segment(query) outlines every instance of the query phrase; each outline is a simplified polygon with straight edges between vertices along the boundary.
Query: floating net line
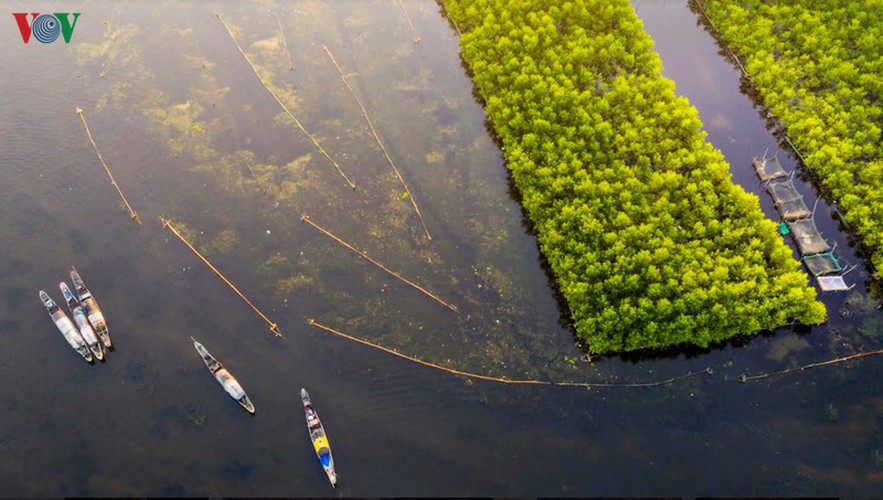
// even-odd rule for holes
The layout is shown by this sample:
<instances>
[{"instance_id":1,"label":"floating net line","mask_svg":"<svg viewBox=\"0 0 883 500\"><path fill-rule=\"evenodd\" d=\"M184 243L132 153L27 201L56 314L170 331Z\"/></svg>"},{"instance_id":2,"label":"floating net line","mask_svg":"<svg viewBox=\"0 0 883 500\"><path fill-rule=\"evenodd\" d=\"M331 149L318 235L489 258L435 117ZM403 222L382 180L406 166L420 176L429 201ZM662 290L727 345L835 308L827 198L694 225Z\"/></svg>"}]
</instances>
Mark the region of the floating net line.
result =
<instances>
[{"instance_id":1,"label":"floating net line","mask_svg":"<svg viewBox=\"0 0 883 500\"><path fill-rule=\"evenodd\" d=\"M346 175L337 163L318 142L313 135L308 132L290 109L286 106L278 95L271 89L270 85L260 74L256 66L237 41L231 29L217 10L216 16L223 26L234 43L236 47L253 71L264 87L276 101L286 114L293 120L296 125L307 137L317 149L334 167L352 189L357 187Z\"/></svg>"},{"instance_id":2,"label":"floating net line","mask_svg":"<svg viewBox=\"0 0 883 500\"><path fill-rule=\"evenodd\" d=\"M277 324L271 320L261 311L232 283L193 246L187 239L176 230L170 221L160 216L163 227L168 229L181 241L226 284L268 324L270 332L277 337L283 338Z\"/></svg>"},{"instance_id":3,"label":"floating net line","mask_svg":"<svg viewBox=\"0 0 883 500\"><path fill-rule=\"evenodd\" d=\"M742 382L754 381L775 376L787 374L791 373L839 363L866 357L879 355L883 354L883 349L879 350L864 352L821 362L813 363L801 366L774 372L765 373L752 376L742 375L737 379Z\"/></svg>"},{"instance_id":4,"label":"floating net line","mask_svg":"<svg viewBox=\"0 0 883 500\"><path fill-rule=\"evenodd\" d=\"M411 19L402 1L403 0L398 0L399 5L406 19L411 31L414 36L414 42L418 44L423 40L417 34Z\"/></svg>"},{"instance_id":5,"label":"floating net line","mask_svg":"<svg viewBox=\"0 0 883 500\"><path fill-rule=\"evenodd\" d=\"M413 194L406 183L400 171L391 157L380 137L365 107L346 78L341 68L326 45L321 46L336 69L343 83L348 90L360 109L364 118L368 125L371 132L382 152L384 156L403 188L421 224L423 230L428 240L432 240L419 207Z\"/></svg>"},{"instance_id":6,"label":"floating net line","mask_svg":"<svg viewBox=\"0 0 883 500\"><path fill-rule=\"evenodd\" d=\"M85 118L83 109L77 107L75 110L77 115L79 116L85 129L88 138L95 151L100 162L107 174L112 184L115 188L128 211L131 219L141 224L142 224L139 216L129 203L105 161L92 135L90 128L87 123Z\"/></svg>"},{"instance_id":7,"label":"floating net line","mask_svg":"<svg viewBox=\"0 0 883 500\"><path fill-rule=\"evenodd\" d=\"M412 281L406 278L370 257L364 252L349 244L322 227L312 221L308 215L302 213L301 220L347 249L354 253L406 284L414 288L455 313L460 315L459 309L453 305Z\"/></svg>"},{"instance_id":8,"label":"floating net line","mask_svg":"<svg viewBox=\"0 0 883 500\"><path fill-rule=\"evenodd\" d=\"M294 64L292 58L291 53L288 46L287 38L283 26L281 16L279 12L278 3L274 0L273 3L273 11L276 19L279 32L283 47L286 54L289 65L289 71L292 72L294 71Z\"/></svg>"},{"instance_id":9,"label":"floating net line","mask_svg":"<svg viewBox=\"0 0 883 500\"><path fill-rule=\"evenodd\" d=\"M606 382L562 382L534 379L511 379L467 372L425 361L420 359L342 332L322 324L313 319L307 319L307 323L311 326L341 338L347 339L406 360L437 370L457 376L513 385L539 385L565 387L598 388L625 388L658 387L699 375L704 374L712 374L713 370L709 367L702 370L689 372L683 375L663 380L643 382L622 383Z\"/></svg>"}]
</instances>

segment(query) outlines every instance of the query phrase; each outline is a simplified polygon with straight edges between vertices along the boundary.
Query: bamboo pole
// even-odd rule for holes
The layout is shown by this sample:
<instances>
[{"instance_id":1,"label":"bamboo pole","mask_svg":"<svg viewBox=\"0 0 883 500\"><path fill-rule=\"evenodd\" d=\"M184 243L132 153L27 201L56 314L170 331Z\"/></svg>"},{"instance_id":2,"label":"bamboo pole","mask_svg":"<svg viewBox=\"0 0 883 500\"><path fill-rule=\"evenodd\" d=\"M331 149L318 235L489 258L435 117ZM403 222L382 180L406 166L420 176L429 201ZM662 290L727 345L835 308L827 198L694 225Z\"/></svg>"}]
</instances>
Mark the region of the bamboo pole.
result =
<instances>
[{"instance_id":1,"label":"bamboo pole","mask_svg":"<svg viewBox=\"0 0 883 500\"><path fill-rule=\"evenodd\" d=\"M367 123L372 134L386 159L406 193L419 220L426 236L429 241L433 240L428 230L421 212L412 193L381 139L365 107L346 78L344 73L331 52L327 46L323 45L322 47L336 69L343 83L348 90L360 109L364 118Z\"/></svg>"},{"instance_id":2,"label":"bamboo pole","mask_svg":"<svg viewBox=\"0 0 883 500\"><path fill-rule=\"evenodd\" d=\"M821 362L813 363L801 366L774 372L751 376L741 375L737 380L744 382L758 380L774 376L787 374L798 371L802 371L810 369L839 363L871 356L874 356L883 354L883 349L880 350L864 352Z\"/></svg>"},{"instance_id":3,"label":"bamboo pole","mask_svg":"<svg viewBox=\"0 0 883 500\"><path fill-rule=\"evenodd\" d=\"M94 149L100 162L107 174L112 184L115 188L124 204L129 212L130 218L139 223L139 225L142 223L138 214L132 207L126 198L105 161L93 137L85 118L83 109L77 107L75 110L77 115L80 117L90 142Z\"/></svg>"},{"instance_id":4,"label":"bamboo pole","mask_svg":"<svg viewBox=\"0 0 883 500\"><path fill-rule=\"evenodd\" d=\"M276 323L272 321L251 302L248 298L213 265L185 238L176 230L169 220L160 217L163 227L168 229L179 239L207 266L226 284L268 324L270 332L279 338L283 337Z\"/></svg>"},{"instance_id":5,"label":"bamboo pole","mask_svg":"<svg viewBox=\"0 0 883 500\"><path fill-rule=\"evenodd\" d=\"M288 116L293 120L296 125L308 138L317 149L334 167L352 189L356 189L356 185L347 177L338 164L317 141L314 136L307 131L289 108L285 105L281 99L270 87L270 83L261 76L256 66L240 45L229 26L222 17L216 10L216 16L222 24L238 50L249 65L261 83Z\"/></svg>"},{"instance_id":6,"label":"bamboo pole","mask_svg":"<svg viewBox=\"0 0 883 500\"><path fill-rule=\"evenodd\" d=\"M627 383L593 382L561 382L533 379L510 379L467 372L421 360L415 357L398 352L394 350L342 332L322 324L311 318L306 322L313 327L342 338L347 339L409 361L437 370L443 371L458 376L505 384L520 385L540 385L566 387L597 388L630 388L653 387L665 385L701 374L711 374L712 370L708 368L698 371L692 371L680 376L658 381Z\"/></svg>"},{"instance_id":7,"label":"bamboo pole","mask_svg":"<svg viewBox=\"0 0 883 500\"><path fill-rule=\"evenodd\" d=\"M408 24L414 36L414 42L418 44L422 42L421 37L418 36L415 29L410 17L402 1L403 0L398 0L399 5L401 9L404 14Z\"/></svg>"},{"instance_id":8,"label":"bamboo pole","mask_svg":"<svg viewBox=\"0 0 883 500\"><path fill-rule=\"evenodd\" d=\"M323 234L327 236L342 246L364 259L406 284L414 288L459 315L461 314L457 307L445 301L419 285L404 277L375 260L370 257L364 252L347 243L311 220L309 216L303 214L300 219L305 222Z\"/></svg>"}]
</instances>

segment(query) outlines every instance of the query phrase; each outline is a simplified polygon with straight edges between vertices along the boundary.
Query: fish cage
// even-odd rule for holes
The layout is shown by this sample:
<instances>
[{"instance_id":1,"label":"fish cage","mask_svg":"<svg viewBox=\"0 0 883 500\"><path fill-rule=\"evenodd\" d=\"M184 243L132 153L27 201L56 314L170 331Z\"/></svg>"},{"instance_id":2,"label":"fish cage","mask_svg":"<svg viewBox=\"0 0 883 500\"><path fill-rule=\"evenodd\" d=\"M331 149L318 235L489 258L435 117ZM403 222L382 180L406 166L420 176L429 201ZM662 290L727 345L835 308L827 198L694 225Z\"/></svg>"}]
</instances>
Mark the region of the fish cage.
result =
<instances>
[{"instance_id":1,"label":"fish cage","mask_svg":"<svg viewBox=\"0 0 883 500\"><path fill-rule=\"evenodd\" d=\"M803 263L811 274L815 277L838 272L843 269L837 258L833 255L833 251L828 251L826 252L820 253L803 257Z\"/></svg>"},{"instance_id":2,"label":"fish cage","mask_svg":"<svg viewBox=\"0 0 883 500\"><path fill-rule=\"evenodd\" d=\"M766 182L775 179L787 176L787 174L779 161L777 157L769 158L764 157L759 159L755 158L753 161L753 166L757 175L761 181Z\"/></svg>"},{"instance_id":3,"label":"fish cage","mask_svg":"<svg viewBox=\"0 0 883 500\"><path fill-rule=\"evenodd\" d=\"M838 291L847 291L853 288L855 284L851 285L847 285L842 275L836 276L824 276L817 278L817 282L821 290L825 292Z\"/></svg>"},{"instance_id":4,"label":"fish cage","mask_svg":"<svg viewBox=\"0 0 883 500\"><path fill-rule=\"evenodd\" d=\"M794 185L793 180L773 183L768 184L767 191L773 199L775 207L785 221L794 221L809 217L811 212L803 200L803 196L799 193Z\"/></svg>"},{"instance_id":5,"label":"fish cage","mask_svg":"<svg viewBox=\"0 0 883 500\"><path fill-rule=\"evenodd\" d=\"M812 217L800 220L788 222L788 226L800 251L801 255L810 255L819 254L831 250L830 246L820 233Z\"/></svg>"}]
</instances>

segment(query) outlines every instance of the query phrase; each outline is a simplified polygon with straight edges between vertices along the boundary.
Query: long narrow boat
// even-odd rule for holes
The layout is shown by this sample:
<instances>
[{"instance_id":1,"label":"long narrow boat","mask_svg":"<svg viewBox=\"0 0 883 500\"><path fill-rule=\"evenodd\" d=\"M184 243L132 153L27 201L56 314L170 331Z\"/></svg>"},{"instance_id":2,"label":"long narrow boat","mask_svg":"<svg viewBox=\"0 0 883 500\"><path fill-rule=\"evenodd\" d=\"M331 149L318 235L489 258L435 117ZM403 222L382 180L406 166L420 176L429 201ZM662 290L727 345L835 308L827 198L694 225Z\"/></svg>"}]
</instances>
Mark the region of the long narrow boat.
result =
<instances>
[{"instance_id":1,"label":"long narrow boat","mask_svg":"<svg viewBox=\"0 0 883 500\"><path fill-rule=\"evenodd\" d=\"M74 324L64 311L52 300L46 292L41 290L39 293L40 298L57 327L71 347L79 353L86 361L91 363L93 360L92 354L89 350L85 341Z\"/></svg>"},{"instance_id":2,"label":"long narrow boat","mask_svg":"<svg viewBox=\"0 0 883 500\"><path fill-rule=\"evenodd\" d=\"M318 414L313 407L309 395L306 390L301 388L301 396L305 411L308 432L318 459L330 482L332 487L336 487L337 481L337 476L330 446L323 425L320 420Z\"/></svg>"},{"instance_id":3,"label":"long narrow boat","mask_svg":"<svg viewBox=\"0 0 883 500\"><path fill-rule=\"evenodd\" d=\"M58 285L66 301L72 317L80 332L95 357L99 360L103 360L104 356L101 343L99 341L87 318L83 308L65 283L62 282Z\"/></svg>"},{"instance_id":4,"label":"long narrow boat","mask_svg":"<svg viewBox=\"0 0 883 500\"><path fill-rule=\"evenodd\" d=\"M71 279L78 298L84 309L89 322L101 340L105 348L111 349L113 347L112 342L106 322L102 312L97 302L74 267L72 267L70 273Z\"/></svg>"},{"instance_id":5,"label":"long narrow boat","mask_svg":"<svg viewBox=\"0 0 883 500\"><path fill-rule=\"evenodd\" d=\"M235 400L247 411L253 415L255 412L255 408L242 387L233 375L205 349L203 345L191 337L194 343L195 348L202 358L208 368L229 395Z\"/></svg>"}]
</instances>

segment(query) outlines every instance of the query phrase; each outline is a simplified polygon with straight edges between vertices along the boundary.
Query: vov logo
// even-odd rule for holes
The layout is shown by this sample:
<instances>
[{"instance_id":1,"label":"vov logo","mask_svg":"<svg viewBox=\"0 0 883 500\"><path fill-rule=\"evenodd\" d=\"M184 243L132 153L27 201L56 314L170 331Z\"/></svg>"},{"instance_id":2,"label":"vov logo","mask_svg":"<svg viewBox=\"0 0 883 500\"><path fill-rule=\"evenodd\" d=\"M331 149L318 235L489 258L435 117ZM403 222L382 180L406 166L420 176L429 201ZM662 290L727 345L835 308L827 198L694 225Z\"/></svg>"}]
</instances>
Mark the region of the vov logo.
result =
<instances>
[{"instance_id":1,"label":"vov logo","mask_svg":"<svg viewBox=\"0 0 883 500\"><path fill-rule=\"evenodd\" d=\"M31 19L29 23L28 18L28 13L13 13L24 43L28 43L32 36L38 41L45 44L51 43L58 39L60 34L63 38L65 43L69 43L80 13L60 13L48 14L30 13ZM73 22L68 18L71 14L73 17Z\"/></svg>"}]
</instances>

